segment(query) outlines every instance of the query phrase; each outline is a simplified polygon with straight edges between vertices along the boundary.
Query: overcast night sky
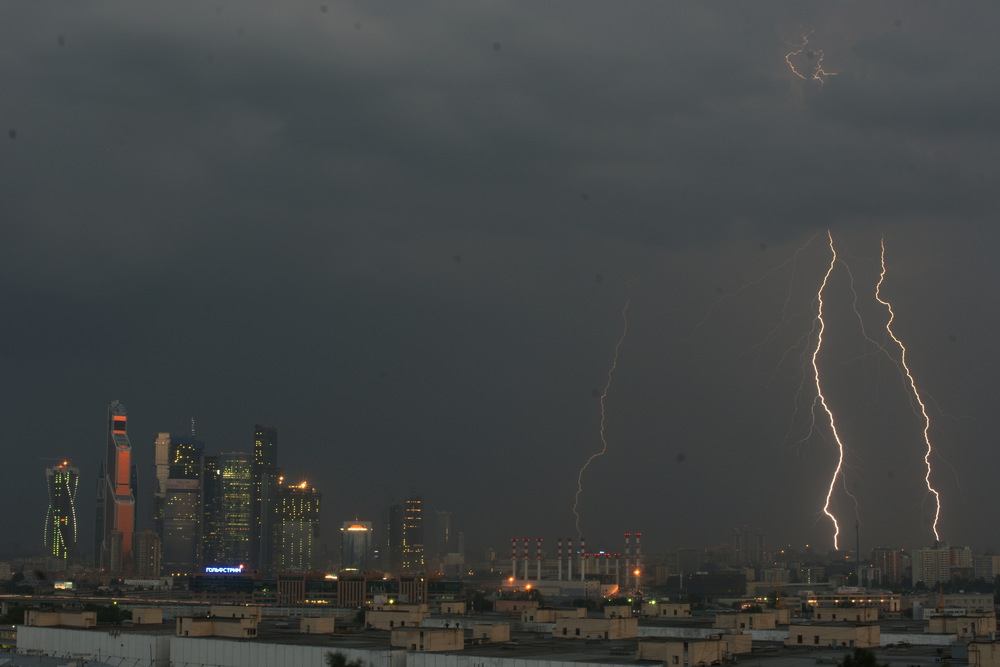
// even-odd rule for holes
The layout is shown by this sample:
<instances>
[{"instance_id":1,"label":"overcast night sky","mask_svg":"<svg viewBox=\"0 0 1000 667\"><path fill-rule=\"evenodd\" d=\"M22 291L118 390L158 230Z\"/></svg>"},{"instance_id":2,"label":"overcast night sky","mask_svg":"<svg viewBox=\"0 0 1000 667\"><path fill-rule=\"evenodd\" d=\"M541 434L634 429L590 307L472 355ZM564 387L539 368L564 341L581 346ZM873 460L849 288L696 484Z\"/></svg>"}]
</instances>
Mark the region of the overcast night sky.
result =
<instances>
[{"instance_id":1,"label":"overcast night sky","mask_svg":"<svg viewBox=\"0 0 1000 667\"><path fill-rule=\"evenodd\" d=\"M91 543L97 468L105 452L107 403L125 402L140 475L140 521L149 521L153 441L158 431L185 432L193 415L209 452L248 450L255 421L279 427L279 461L290 477L310 479L323 493L325 538L348 518L379 520L384 506L416 489L431 507L455 511L471 545L504 547L510 537L576 536L572 508L579 466L600 448L601 400L628 305L628 329L605 401L607 452L586 471L580 513L588 545L620 549L621 532L640 530L650 548L722 543L741 524L764 529L769 542L832 548L831 524L820 512L837 456L825 412L813 410L816 292L831 262L828 229L839 254L824 295L826 329L817 364L847 452L832 507L852 532L857 510L864 547L930 544L933 503L924 486L923 421L898 370L899 350L886 340L887 310L874 299L883 235L888 273L882 290L932 422L932 481L942 495L941 539L981 549L1000 547L995 511L998 452L998 207L1000 84L995 71L1000 5L988 2L698 2L694 1L222 2L6 3L0 10L0 344L5 458L1 549L39 545L45 508L44 457L71 457L80 468L81 544Z\"/></svg>"}]
</instances>

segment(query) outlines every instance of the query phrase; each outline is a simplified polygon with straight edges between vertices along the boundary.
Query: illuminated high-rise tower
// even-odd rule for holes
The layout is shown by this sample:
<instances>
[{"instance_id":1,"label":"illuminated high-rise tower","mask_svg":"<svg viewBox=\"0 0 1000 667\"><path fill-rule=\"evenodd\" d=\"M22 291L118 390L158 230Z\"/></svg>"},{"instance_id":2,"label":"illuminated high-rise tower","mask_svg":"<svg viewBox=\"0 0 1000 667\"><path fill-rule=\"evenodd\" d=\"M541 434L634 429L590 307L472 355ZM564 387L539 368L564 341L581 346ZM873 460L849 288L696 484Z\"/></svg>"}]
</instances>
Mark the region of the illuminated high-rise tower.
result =
<instances>
[{"instance_id":1,"label":"illuminated high-rise tower","mask_svg":"<svg viewBox=\"0 0 1000 667\"><path fill-rule=\"evenodd\" d=\"M205 512L204 537L204 561L206 565L225 565L234 566L251 563L252 507L252 454L240 452L231 452L205 458L204 477L204 508Z\"/></svg>"},{"instance_id":2,"label":"illuminated high-rise tower","mask_svg":"<svg viewBox=\"0 0 1000 667\"><path fill-rule=\"evenodd\" d=\"M319 535L319 527L321 494L306 482L291 486L281 486L277 495L277 508L274 529L274 568L278 573L297 572L306 572L313 567L315 545Z\"/></svg>"},{"instance_id":3,"label":"illuminated high-rise tower","mask_svg":"<svg viewBox=\"0 0 1000 667\"><path fill-rule=\"evenodd\" d=\"M395 505L390 506L388 516L387 544L391 569L396 573L415 573L425 571L425 541L424 537L423 500L422 496L414 495Z\"/></svg>"},{"instance_id":4,"label":"illuminated high-rise tower","mask_svg":"<svg viewBox=\"0 0 1000 667\"><path fill-rule=\"evenodd\" d=\"M343 522L341 529L341 569L362 571L367 570L372 566L372 522L355 520Z\"/></svg>"},{"instance_id":5,"label":"illuminated high-rise tower","mask_svg":"<svg viewBox=\"0 0 1000 667\"><path fill-rule=\"evenodd\" d=\"M266 570L270 568L273 558L273 525L269 520L277 510L274 504L276 497L275 493L277 480L280 475L277 463L278 436L276 427L255 424L252 470L252 499L251 553L258 569Z\"/></svg>"},{"instance_id":6,"label":"illuminated high-rise tower","mask_svg":"<svg viewBox=\"0 0 1000 667\"><path fill-rule=\"evenodd\" d=\"M169 459L171 438L170 433L160 432L154 442L154 467L155 471L153 497L153 531L162 537L163 531L163 514L165 509L167 482L169 475Z\"/></svg>"},{"instance_id":7,"label":"illuminated high-rise tower","mask_svg":"<svg viewBox=\"0 0 1000 667\"><path fill-rule=\"evenodd\" d=\"M102 467L103 474L98 493L98 519L99 543L97 547L98 567L109 572L123 572L131 566L131 555L133 536L135 528L135 469L131 461L131 447L127 432L127 414L125 406L115 399L110 404L108 410L108 431L106 460Z\"/></svg>"},{"instance_id":8,"label":"illuminated high-rise tower","mask_svg":"<svg viewBox=\"0 0 1000 667\"><path fill-rule=\"evenodd\" d=\"M166 492L162 523L162 553L164 573L171 576L190 575L197 570L201 562L202 531L203 525L202 478L204 443L193 438L170 438L168 476L166 482Z\"/></svg>"},{"instance_id":9,"label":"illuminated high-rise tower","mask_svg":"<svg viewBox=\"0 0 1000 667\"><path fill-rule=\"evenodd\" d=\"M66 559L75 551L77 540L77 524L75 506L75 499L79 477L79 469L64 461L60 464L46 469L46 484L48 492L49 503L46 516L43 541L46 549L46 555Z\"/></svg>"}]
</instances>

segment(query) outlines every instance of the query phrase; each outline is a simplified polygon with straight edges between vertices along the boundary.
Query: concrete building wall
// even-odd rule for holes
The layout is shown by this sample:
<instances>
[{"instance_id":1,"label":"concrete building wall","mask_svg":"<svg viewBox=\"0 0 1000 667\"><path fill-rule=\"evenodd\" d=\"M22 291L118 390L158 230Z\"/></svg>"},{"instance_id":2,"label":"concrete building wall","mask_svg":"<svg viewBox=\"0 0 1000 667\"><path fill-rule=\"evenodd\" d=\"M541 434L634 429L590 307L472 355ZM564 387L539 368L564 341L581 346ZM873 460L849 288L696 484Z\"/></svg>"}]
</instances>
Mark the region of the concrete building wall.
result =
<instances>
[{"instance_id":1,"label":"concrete building wall","mask_svg":"<svg viewBox=\"0 0 1000 667\"><path fill-rule=\"evenodd\" d=\"M776 625L776 617L772 614L765 612L724 612L716 614L715 624L717 628L724 629L751 630L764 630L775 629Z\"/></svg>"},{"instance_id":2,"label":"concrete building wall","mask_svg":"<svg viewBox=\"0 0 1000 667\"><path fill-rule=\"evenodd\" d=\"M726 650L723 640L710 640L690 641L679 640L675 641L640 641L636 660L653 660L661 662L667 667L686 667L692 665L708 665L722 661Z\"/></svg>"},{"instance_id":3,"label":"concrete building wall","mask_svg":"<svg viewBox=\"0 0 1000 667\"><path fill-rule=\"evenodd\" d=\"M814 620L820 622L845 622L866 623L878 621L879 609L870 607L848 607L818 606L814 609L813 616Z\"/></svg>"},{"instance_id":4,"label":"concrete building wall","mask_svg":"<svg viewBox=\"0 0 1000 667\"><path fill-rule=\"evenodd\" d=\"M627 605L609 605L604 607L603 612L603 618L631 618L633 614L631 606Z\"/></svg>"},{"instance_id":5,"label":"concrete building wall","mask_svg":"<svg viewBox=\"0 0 1000 667\"><path fill-rule=\"evenodd\" d=\"M521 615L521 620L525 622L542 623L551 623L555 622L559 619L574 618L586 618L587 614L587 609L582 607L580 608L530 608L522 610Z\"/></svg>"},{"instance_id":6,"label":"concrete building wall","mask_svg":"<svg viewBox=\"0 0 1000 667\"><path fill-rule=\"evenodd\" d=\"M411 628L405 627L393 629L390 638L390 645L412 651L424 652L451 651L461 651L464 647L464 630L460 629L429 628L419 627Z\"/></svg>"},{"instance_id":7,"label":"concrete building wall","mask_svg":"<svg viewBox=\"0 0 1000 667\"><path fill-rule=\"evenodd\" d=\"M427 614L423 612L413 611L370 611L365 613L365 622L367 627L375 629L386 630L390 630L400 627L412 627L422 625Z\"/></svg>"},{"instance_id":8,"label":"concrete building wall","mask_svg":"<svg viewBox=\"0 0 1000 667\"><path fill-rule=\"evenodd\" d=\"M175 665L212 665L218 667L272 667L276 665L314 666L320 667L326 664L325 657L328 652L342 653L348 661L361 660L372 667L407 667L406 651L399 649L383 649L371 650L316 646L278 644L209 638L202 639L176 637L171 639L169 647L171 662ZM165 663L159 667L170 667Z\"/></svg>"},{"instance_id":9,"label":"concrete building wall","mask_svg":"<svg viewBox=\"0 0 1000 667\"><path fill-rule=\"evenodd\" d=\"M968 649L968 660L970 667L1000 667L1000 645L993 641L985 642L974 641L969 644Z\"/></svg>"},{"instance_id":10,"label":"concrete building wall","mask_svg":"<svg viewBox=\"0 0 1000 667\"><path fill-rule=\"evenodd\" d=\"M874 648L880 646L880 630L878 625L796 625L789 628L788 637L785 642L785 646L816 646L836 648Z\"/></svg>"},{"instance_id":11,"label":"concrete building wall","mask_svg":"<svg viewBox=\"0 0 1000 667\"><path fill-rule=\"evenodd\" d=\"M251 639L257 637L257 620L253 618L221 619L207 619L175 618L176 637L226 637L240 639Z\"/></svg>"},{"instance_id":12,"label":"concrete building wall","mask_svg":"<svg viewBox=\"0 0 1000 667\"><path fill-rule=\"evenodd\" d=\"M300 619L300 633L307 634L332 634L335 630L335 617L331 617L304 618Z\"/></svg>"},{"instance_id":13,"label":"concrete building wall","mask_svg":"<svg viewBox=\"0 0 1000 667\"><path fill-rule=\"evenodd\" d=\"M690 618L691 614L690 604L684 603L658 603L647 602L642 605L641 615L645 617Z\"/></svg>"},{"instance_id":14,"label":"concrete building wall","mask_svg":"<svg viewBox=\"0 0 1000 667\"><path fill-rule=\"evenodd\" d=\"M262 616L262 608L258 605L211 605L210 610L210 615L214 617L223 618L246 618L255 619L258 623Z\"/></svg>"},{"instance_id":15,"label":"concrete building wall","mask_svg":"<svg viewBox=\"0 0 1000 667\"><path fill-rule=\"evenodd\" d=\"M584 639L617 639L634 638L638 636L638 618L617 618L599 619L577 618L561 618L556 621L552 634L553 638Z\"/></svg>"},{"instance_id":16,"label":"concrete building wall","mask_svg":"<svg viewBox=\"0 0 1000 667\"><path fill-rule=\"evenodd\" d=\"M752 652L752 642L753 638L751 634L747 633L742 633L738 634L725 634L721 636L724 643L726 652L734 655L749 654Z\"/></svg>"},{"instance_id":17,"label":"concrete building wall","mask_svg":"<svg viewBox=\"0 0 1000 667\"><path fill-rule=\"evenodd\" d=\"M926 631L932 634L954 634L960 639L971 639L976 637L993 639L996 629L996 617L994 612L985 612L978 614L971 614L959 616L939 615L931 616L928 620L928 626Z\"/></svg>"},{"instance_id":18,"label":"concrete building wall","mask_svg":"<svg viewBox=\"0 0 1000 667\"><path fill-rule=\"evenodd\" d=\"M406 667L553 667L553 661L542 658L536 659L529 658L519 659L506 656L490 656L474 655L463 653L454 654L428 653L412 653L407 656ZM590 661L585 662L575 661L559 661L559 667L621 667L623 663Z\"/></svg>"},{"instance_id":19,"label":"concrete building wall","mask_svg":"<svg viewBox=\"0 0 1000 667\"><path fill-rule=\"evenodd\" d=\"M83 628L97 627L96 612L88 612L70 613L54 611L47 611L27 610L25 614L25 625L40 627L54 627L59 626Z\"/></svg>"},{"instance_id":20,"label":"concrete building wall","mask_svg":"<svg viewBox=\"0 0 1000 667\"><path fill-rule=\"evenodd\" d=\"M141 633L123 633L119 630L101 631L77 629L19 626L17 636L17 651L22 652L37 652L43 655L111 664L126 664L138 667L170 667L170 635L157 635Z\"/></svg>"},{"instance_id":21,"label":"concrete building wall","mask_svg":"<svg viewBox=\"0 0 1000 667\"><path fill-rule=\"evenodd\" d=\"M466 602L442 602L440 606L442 614L460 615L466 613Z\"/></svg>"},{"instance_id":22,"label":"concrete building wall","mask_svg":"<svg viewBox=\"0 0 1000 667\"><path fill-rule=\"evenodd\" d=\"M788 625L791 620L791 610L787 608L782 608L778 609L768 609L763 612L774 617L776 625Z\"/></svg>"},{"instance_id":23,"label":"concrete building wall","mask_svg":"<svg viewBox=\"0 0 1000 667\"><path fill-rule=\"evenodd\" d=\"M497 643L510 641L511 636L510 629L510 624L475 623L472 629L472 635L474 639L484 641L488 643Z\"/></svg>"},{"instance_id":24,"label":"concrete building wall","mask_svg":"<svg viewBox=\"0 0 1000 667\"><path fill-rule=\"evenodd\" d=\"M494 611L498 612L519 613L528 608L535 608L540 605L537 601L500 600L495 600L493 604Z\"/></svg>"},{"instance_id":25,"label":"concrete building wall","mask_svg":"<svg viewBox=\"0 0 1000 667\"><path fill-rule=\"evenodd\" d=\"M132 610L133 621L135 625L158 625L163 623L163 608L146 607L144 608L137 608Z\"/></svg>"}]
</instances>

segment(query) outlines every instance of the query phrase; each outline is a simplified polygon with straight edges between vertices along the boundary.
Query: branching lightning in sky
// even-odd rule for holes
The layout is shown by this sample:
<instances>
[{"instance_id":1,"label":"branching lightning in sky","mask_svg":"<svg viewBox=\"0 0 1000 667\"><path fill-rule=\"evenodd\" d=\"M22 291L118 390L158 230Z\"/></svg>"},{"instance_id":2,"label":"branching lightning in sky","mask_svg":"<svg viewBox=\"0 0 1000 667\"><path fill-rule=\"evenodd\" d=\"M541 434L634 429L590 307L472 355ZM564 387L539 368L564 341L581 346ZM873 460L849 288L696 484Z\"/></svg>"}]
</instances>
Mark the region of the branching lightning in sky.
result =
<instances>
[{"instance_id":1,"label":"branching lightning in sky","mask_svg":"<svg viewBox=\"0 0 1000 667\"><path fill-rule=\"evenodd\" d=\"M838 449L838 461L830 480L822 512L832 521L834 528L833 540L835 549L839 550L839 541L840 526L830 507L833 493L838 479L842 473L844 462L845 449L838 432L834 415L827 403L822 389L821 376L818 363L818 357L822 348L825 329L825 323L823 315L824 302L823 295L829 279L837 262L837 256L832 237L832 233L828 231L829 243L832 257L830 264L824 276L817 292L816 301L817 305L815 323L817 333L816 344L812 356L812 364L816 389L816 397L813 403L813 412L817 403L822 407L827 416L832 434Z\"/></svg>"},{"instance_id":2,"label":"branching lightning in sky","mask_svg":"<svg viewBox=\"0 0 1000 667\"><path fill-rule=\"evenodd\" d=\"M793 272L799 256L812 242L819 234L814 234L800 247L796 249L791 257L772 267L757 277L748 280L733 292L721 296L710 304L702 317L691 330L684 342L690 342L701 327L706 323L717 306L724 301L737 296L746 290L758 284L767 278L790 264L793 266ZM795 280L790 283L782 311L782 324L787 318L787 309L792 296L792 288ZM758 346L762 346L781 327L780 323Z\"/></svg>"},{"instance_id":3,"label":"branching lightning in sky","mask_svg":"<svg viewBox=\"0 0 1000 667\"><path fill-rule=\"evenodd\" d=\"M925 483L929 493L935 497L935 513L932 528L936 540L940 541L938 527L941 511L941 495L933 486L931 482L932 469L931 460L933 449L929 434L931 423L925 404L921 397L912 374L906 360L906 349L904 345L892 330L892 325L895 315L890 303L882 298L881 289L886 275L885 252L884 237L881 243L881 273L875 291L876 300L887 308L889 318L886 324L886 332L899 347L901 364L909 383L924 423L923 436L926 447L924 459L926 469L925 478Z\"/></svg>"},{"instance_id":4,"label":"branching lightning in sky","mask_svg":"<svg viewBox=\"0 0 1000 667\"><path fill-rule=\"evenodd\" d=\"M584 473L593 461L606 453L608 448L605 429L606 421L605 403L618 362L620 348L628 333L628 312L631 298L628 297L622 310L623 330L615 346L612 362L607 373L606 383L600 396L600 417L599 434L602 445L601 449L590 456L580 469L578 475L578 487L574 498L573 511L575 518L575 525L578 535L582 535L580 524L579 503L583 490L583 477Z\"/></svg>"},{"instance_id":5,"label":"branching lightning in sky","mask_svg":"<svg viewBox=\"0 0 1000 667\"><path fill-rule=\"evenodd\" d=\"M826 77L838 75L834 72L829 72L824 69L823 62L826 54L821 50L816 50L808 49L809 41L809 36L814 32L814 28L802 36L802 40L797 49L790 52L785 55L785 59L792 73L804 80L814 80L819 81L821 85L825 83ZM814 61L810 70L804 73L797 68L793 62L793 58L797 57L805 52L807 58Z\"/></svg>"}]
</instances>

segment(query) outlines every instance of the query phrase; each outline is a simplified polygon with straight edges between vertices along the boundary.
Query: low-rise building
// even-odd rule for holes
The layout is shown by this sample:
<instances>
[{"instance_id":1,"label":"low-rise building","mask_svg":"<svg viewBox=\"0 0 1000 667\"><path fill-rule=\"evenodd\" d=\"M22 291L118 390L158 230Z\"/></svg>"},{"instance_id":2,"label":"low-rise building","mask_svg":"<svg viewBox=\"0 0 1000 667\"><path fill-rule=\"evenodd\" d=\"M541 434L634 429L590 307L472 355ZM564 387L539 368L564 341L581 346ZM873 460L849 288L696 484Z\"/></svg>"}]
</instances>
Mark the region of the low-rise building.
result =
<instances>
[{"instance_id":1,"label":"low-rise building","mask_svg":"<svg viewBox=\"0 0 1000 667\"><path fill-rule=\"evenodd\" d=\"M604 618L629 618L633 616L633 611L631 605L608 605L603 608L603 614Z\"/></svg>"},{"instance_id":2,"label":"low-rise building","mask_svg":"<svg viewBox=\"0 0 1000 667\"><path fill-rule=\"evenodd\" d=\"M35 610L26 610L24 625L38 627L56 627L61 626L65 627L88 628L96 627L97 621L96 612L89 611L84 612L41 611Z\"/></svg>"},{"instance_id":3,"label":"low-rise building","mask_svg":"<svg viewBox=\"0 0 1000 667\"><path fill-rule=\"evenodd\" d=\"M461 651L464 647L464 630L456 628L397 627L391 631L390 646L404 648L409 651L422 652Z\"/></svg>"},{"instance_id":4,"label":"low-rise building","mask_svg":"<svg viewBox=\"0 0 1000 667\"><path fill-rule=\"evenodd\" d=\"M813 611L813 620L820 622L841 622L870 623L878 621L879 611L876 607L852 607L830 606L816 606Z\"/></svg>"},{"instance_id":5,"label":"low-rise building","mask_svg":"<svg viewBox=\"0 0 1000 667\"><path fill-rule=\"evenodd\" d=\"M638 645L637 659L661 662L666 667L688 667L692 666L718 664L722 662L727 651L725 642L720 639L687 639L683 640L653 641L640 641Z\"/></svg>"},{"instance_id":6,"label":"low-rise building","mask_svg":"<svg viewBox=\"0 0 1000 667\"><path fill-rule=\"evenodd\" d=\"M300 632L304 634L332 634L335 630L335 617L331 616L325 617L300 618Z\"/></svg>"},{"instance_id":7,"label":"low-rise building","mask_svg":"<svg viewBox=\"0 0 1000 667\"><path fill-rule=\"evenodd\" d=\"M641 613L643 617L668 618L687 618L691 617L691 608L689 603L671 603L651 601L643 603Z\"/></svg>"},{"instance_id":8,"label":"low-rise building","mask_svg":"<svg viewBox=\"0 0 1000 667\"><path fill-rule=\"evenodd\" d=\"M878 625L872 624L839 624L806 624L790 626L788 637L785 642L785 646L801 646L843 648L874 648L880 645L880 629Z\"/></svg>"},{"instance_id":9,"label":"low-rise building","mask_svg":"<svg viewBox=\"0 0 1000 667\"><path fill-rule=\"evenodd\" d=\"M634 638L638 636L638 618L574 618L570 617L556 619L552 636L556 638L585 639L617 639Z\"/></svg>"},{"instance_id":10,"label":"low-rise building","mask_svg":"<svg viewBox=\"0 0 1000 667\"><path fill-rule=\"evenodd\" d=\"M996 631L996 615L993 611L960 615L935 614L929 617L926 632L934 634L954 634L961 640L969 640L979 638L993 638Z\"/></svg>"},{"instance_id":11,"label":"low-rise building","mask_svg":"<svg viewBox=\"0 0 1000 667\"><path fill-rule=\"evenodd\" d=\"M715 627L722 629L753 630L773 630L776 626L776 616L766 612L721 612L716 614L715 623Z\"/></svg>"},{"instance_id":12,"label":"low-rise building","mask_svg":"<svg viewBox=\"0 0 1000 667\"><path fill-rule=\"evenodd\" d=\"M586 618L587 614L587 610L584 606L579 608L530 608L522 610L521 615L522 622L552 623L564 618Z\"/></svg>"},{"instance_id":13,"label":"low-rise building","mask_svg":"<svg viewBox=\"0 0 1000 667\"><path fill-rule=\"evenodd\" d=\"M429 615L425 612L419 611L394 611L375 610L366 612L365 617L365 621L366 627L370 629L391 630L401 627L410 627L421 626L424 620Z\"/></svg>"},{"instance_id":14,"label":"low-rise building","mask_svg":"<svg viewBox=\"0 0 1000 667\"><path fill-rule=\"evenodd\" d=\"M257 621L253 618L248 617L244 618L175 618L176 630L176 637L222 637L242 639L253 639L257 637Z\"/></svg>"}]
</instances>

